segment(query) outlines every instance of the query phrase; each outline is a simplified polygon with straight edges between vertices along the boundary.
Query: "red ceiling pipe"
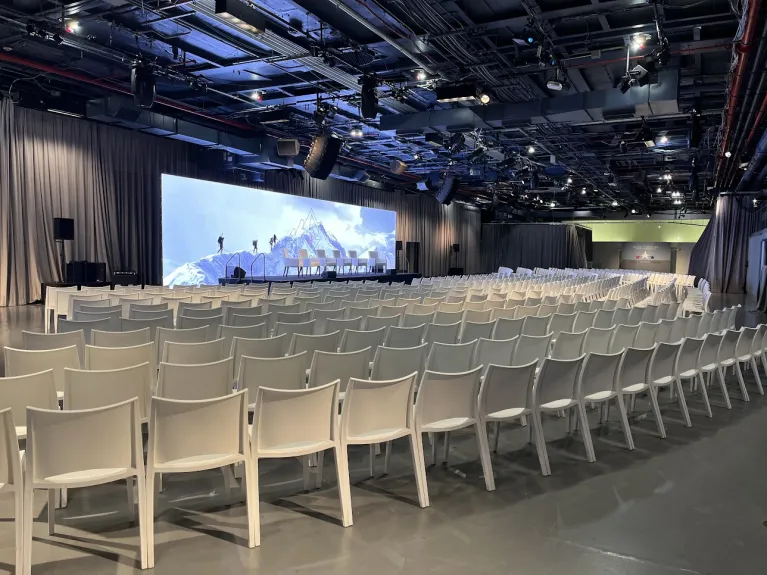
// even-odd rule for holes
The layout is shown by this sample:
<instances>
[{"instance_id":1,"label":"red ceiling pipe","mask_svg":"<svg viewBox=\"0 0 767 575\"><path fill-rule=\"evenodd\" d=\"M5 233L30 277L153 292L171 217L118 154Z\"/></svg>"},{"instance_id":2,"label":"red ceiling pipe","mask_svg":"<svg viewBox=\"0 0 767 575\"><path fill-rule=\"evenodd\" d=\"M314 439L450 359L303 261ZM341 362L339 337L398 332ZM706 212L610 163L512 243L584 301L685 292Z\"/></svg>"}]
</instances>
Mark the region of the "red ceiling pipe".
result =
<instances>
[{"instance_id":1,"label":"red ceiling pipe","mask_svg":"<svg viewBox=\"0 0 767 575\"><path fill-rule=\"evenodd\" d=\"M741 54L735 70L727 106L727 112L724 125L721 148L718 155L717 174L714 181L718 181L724 163L723 159L729 143L730 131L737 107L737 103L751 48L762 0L750 0L749 9L745 31L740 41L736 46L736 50Z\"/></svg>"},{"instance_id":2,"label":"red ceiling pipe","mask_svg":"<svg viewBox=\"0 0 767 575\"><path fill-rule=\"evenodd\" d=\"M13 55L5 52L0 52L0 60L10 63L35 69L44 72L53 74L73 80L86 83L131 96L133 95L130 89L119 85L54 67L49 65ZM236 127L243 130L253 131L253 126L224 118L210 115L196 108L159 96L154 99L159 104L213 121ZM344 156L338 156L343 159L375 168L380 171L385 172L385 167L357 158L352 158ZM415 176L407 175L409 179L419 179Z\"/></svg>"}]
</instances>

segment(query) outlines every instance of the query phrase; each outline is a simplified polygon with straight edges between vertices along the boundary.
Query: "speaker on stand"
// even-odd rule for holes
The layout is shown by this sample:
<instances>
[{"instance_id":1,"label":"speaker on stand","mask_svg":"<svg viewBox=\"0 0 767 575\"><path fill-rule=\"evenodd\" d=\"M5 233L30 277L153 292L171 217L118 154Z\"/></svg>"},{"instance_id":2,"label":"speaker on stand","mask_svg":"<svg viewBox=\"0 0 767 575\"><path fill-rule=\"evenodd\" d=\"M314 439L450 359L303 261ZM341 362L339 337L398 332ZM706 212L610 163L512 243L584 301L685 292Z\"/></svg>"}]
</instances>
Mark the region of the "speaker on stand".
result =
<instances>
[{"instance_id":1,"label":"speaker on stand","mask_svg":"<svg viewBox=\"0 0 767 575\"><path fill-rule=\"evenodd\" d=\"M400 253L403 249L403 242L400 240L395 240L395 269L397 270L401 269L405 269L405 267L400 265Z\"/></svg>"},{"instance_id":2,"label":"speaker on stand","mask_svg":"<svg viewBox=\"0 0 767 575\"><path fill-rule=\"evenodd\" d=\"M74 239L74 219L68 218L54 218L54 236L55 242L59 245L60 267L60 280L63 282L67 281L66 274L67 269L65 251L65 241L70 241Z\"/></svg>"}]
</instances>

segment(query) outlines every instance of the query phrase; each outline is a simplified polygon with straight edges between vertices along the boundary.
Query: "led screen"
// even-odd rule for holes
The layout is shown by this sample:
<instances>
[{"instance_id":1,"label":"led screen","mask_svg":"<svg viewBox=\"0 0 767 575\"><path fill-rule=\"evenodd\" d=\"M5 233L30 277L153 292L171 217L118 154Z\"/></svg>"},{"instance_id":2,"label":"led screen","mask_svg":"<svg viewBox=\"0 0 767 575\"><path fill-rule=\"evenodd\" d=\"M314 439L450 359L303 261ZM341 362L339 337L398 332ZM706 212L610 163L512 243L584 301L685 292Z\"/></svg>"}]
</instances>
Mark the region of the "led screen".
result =
<instances>
[{"instance_id":1,"label":"led screen","mask_svg":"<svg viewBox=\"0 0 767 575\"><path fill-rule=\"evenodd\" d=\"M284 194L258 189L162 174L162 224L163 276L165 285L216 284L220 278L232 275L234 267L238 265L250 276L263 276L265 262L267 276L283 276L285 257L298 258L300 249L306 249L309 257L317 256L317 250L325 250L326 256L331 258L335 249L344 257L355 250L360 258L366 258L371 250L378 252L378 257L387 259L388 267L394 266L396 212Z\"/></svg>"}]
</instances>

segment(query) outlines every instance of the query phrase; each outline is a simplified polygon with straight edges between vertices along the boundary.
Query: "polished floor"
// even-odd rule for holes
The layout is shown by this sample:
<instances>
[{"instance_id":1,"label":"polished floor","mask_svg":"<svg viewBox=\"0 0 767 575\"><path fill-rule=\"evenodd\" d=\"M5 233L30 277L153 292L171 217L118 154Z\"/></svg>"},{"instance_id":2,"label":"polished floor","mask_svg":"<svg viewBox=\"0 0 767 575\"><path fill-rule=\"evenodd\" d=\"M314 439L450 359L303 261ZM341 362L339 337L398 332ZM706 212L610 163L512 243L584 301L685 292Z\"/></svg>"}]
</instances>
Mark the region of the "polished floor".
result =
<instances>
[{"instance_id":1,"label":"polished floor","mask_svg":"<svg viewBox=\"0 0 767 575\"><path fill-rule=\"evenodd\" d=\"M504 426L498 455L493 456L497 491L485 492L473 433L454 434L448 467L430 467L428 473L431 507L419 509L406 441L396 444L390 476L382 476L382 458L378 458L376 478L367 479L367 449L350 450L354 527L342 528L332 458L328 457L323 489L302 493L301 466L294 461L269 462L260 469L262 547L248 550L245 505L225 496L222 476L215 472L167 477L156 525L156 574L259 573L273 575L485 574L556 575L755 575L767 572L767 401L756 393L752 374L747 375L752 402L742 402L733 379L729 383L734 408L726 411L716 390L711 391L714 419L704 417L698 396L688 397L694 427L685 429L675 404L663 396L662 409L669 437L658 438L652 417L639 416L633 424L636 451L626 451L620 427L612 416L609 426L598 427L596 412L590 414L597 461L589 465L579 435L568 436L564 419L544 420L553 475L542 478L534 451L526 444L526 430ZM56 511L57 533L48 536L46 495L36 495L32 574L126 574L138 572L138 530L129 513L124 483L70 491L68 508ZM0 309L0 345L19 345L21 329L40 329L43 310L38 306ZM0 494L0 572L14 572L13 499ZM746 311L740 321L750 326L762 318ZM648 409L640 400L637 412Z\"/></svg>"}]
</instances>

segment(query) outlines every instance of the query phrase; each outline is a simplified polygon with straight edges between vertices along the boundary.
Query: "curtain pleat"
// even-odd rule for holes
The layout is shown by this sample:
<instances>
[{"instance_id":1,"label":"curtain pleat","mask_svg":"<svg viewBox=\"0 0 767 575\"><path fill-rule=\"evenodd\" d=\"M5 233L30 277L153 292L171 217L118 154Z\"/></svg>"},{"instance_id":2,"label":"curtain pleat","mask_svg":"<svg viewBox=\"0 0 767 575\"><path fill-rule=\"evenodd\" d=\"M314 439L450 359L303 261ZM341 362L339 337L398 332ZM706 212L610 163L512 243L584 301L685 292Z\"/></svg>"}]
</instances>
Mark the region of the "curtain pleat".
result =
<instances>
[{"instance_id":1,"label":"curtain pleat","mask_svg":"<svg viewBox=\"0 0 767 575\"><path fill-rule=\"evenodd\" d=\"M53 236L53 218L75 218L75 241L67 243L66 261L86 260L106 262L108 275L117 270L136 270L144 283L162 282L161 207L161 173L243 185L234 172L209 172L197 166L197 146L106 125L13 106L7 99L0 102L0 306L19 305L41 299L41 284L62 279L57 246ZM297 170L268 170L265 182L247 186L333 201L397 211L397 240L420 242L420 272L426 275L445 275L450 267L462 267L465 273L484 272L480 258L480 211L457 202L445 207L429 196L398 191L390 192L336 179L316 180ZM460 252L452 254L451 245L460 243Z\"/></svg>"}]
</instances>

